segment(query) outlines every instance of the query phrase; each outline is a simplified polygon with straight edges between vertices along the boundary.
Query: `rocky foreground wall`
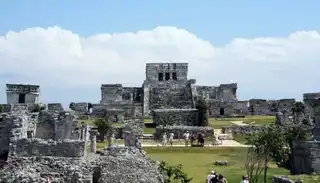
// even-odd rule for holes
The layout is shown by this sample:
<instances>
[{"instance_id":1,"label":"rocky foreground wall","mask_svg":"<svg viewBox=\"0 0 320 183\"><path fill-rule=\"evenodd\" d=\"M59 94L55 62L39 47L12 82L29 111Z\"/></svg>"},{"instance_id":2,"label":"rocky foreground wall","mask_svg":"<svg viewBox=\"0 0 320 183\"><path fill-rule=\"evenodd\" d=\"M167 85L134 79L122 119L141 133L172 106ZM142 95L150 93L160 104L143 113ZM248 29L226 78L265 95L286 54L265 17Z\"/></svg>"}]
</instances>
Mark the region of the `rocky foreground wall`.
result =
<instances>
[{"instance_id":1,"label":"rocky foreground wall","mask_svg":"<svg viewBox=\"0 0 320 183\"><path fill-rule=\"evenodd\" d=\"M273 176L272 183L296 183L296 182L292 180L287 177L279 176Z\"/></svg>"},{"instance_id":2,"label":"rocky foreground wall","mask_svg":"<svg viewBox=\"0 0 320 183\"><path fill-rule=\"evenodd\" d=\"M38 139L34 138L35 139L20 139L13 143L12 146L10 154L15 157L20 157L41 156L46 156L67 157L80 157L84 156L85 150L85 142L83 141L70 140L58 141Z\"/></svg>"},{"instance_id":3,"label":"rocky foreground wall","mask_svg":"<svg viewBox=\"0 0 320 183\"><path fill-rule=\"evenodd\" d=\"M234 125L236 126L226 126L222 127L222 133L226 133L239 134L246 134L251 133L258 132L263 130L264 126L254 125L242 126L238 126Z\"/></svg>"},{"instance_id":4,"label":"rocky foreground wall","mask_svg":"<svg viewBox=\"0 0 320 183\"><path fill-rule=\"evenodd\" d=\"M0 169L0 182L11 183L34 183L43 182L42 178L51 177L52 182L83 183L120 183L124 182L133 183L163 183L164 181L163 177L160 173L156 164L149 159L142 151L136 148L128 147L121 147L108 150L104 155L90 154L82 158L50 157L39 157L35 156L31 157L19 157L14 159L10 159L2 169Z\"/></svg>"}]
</instances>

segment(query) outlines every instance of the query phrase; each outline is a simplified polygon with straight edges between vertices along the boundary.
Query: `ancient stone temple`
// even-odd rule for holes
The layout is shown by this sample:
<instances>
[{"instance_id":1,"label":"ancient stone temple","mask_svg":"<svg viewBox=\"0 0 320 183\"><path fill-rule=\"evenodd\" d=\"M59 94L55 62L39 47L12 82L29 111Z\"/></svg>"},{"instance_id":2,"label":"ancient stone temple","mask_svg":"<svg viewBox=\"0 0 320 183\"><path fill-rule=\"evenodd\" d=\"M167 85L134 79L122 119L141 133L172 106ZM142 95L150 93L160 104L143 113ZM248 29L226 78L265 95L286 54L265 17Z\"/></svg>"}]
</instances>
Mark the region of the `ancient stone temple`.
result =
<instances>
[{"instance_id":1,"label":"ancient stone temple","mask_svg":"<svg viewBox=\"0 0 320 183\"><path fill-rule=\"evenodd\" d=\"M122 84L101 84L101 99L100 104L93 104L92 112L96 115L103 115L109 112L116 119L123 118L123 119L142 116L147 116L151 115L151 112L158 109L196 109L196 101L200 99L204 100L210 105L209 113L213 116L230 116L239 111L247 114L248 108L248 102L242 101L238 101L236 96L237 88L237 83L223 84L219 86L203 86L195 85L196 81L195 79L188 79L188 63L146 63L146 78L141 87L123 87ZM114 109L122 109L124 113L114 114Z\"/></svg>"},{"instance_id":2,"label":"ancient stone temple","mask_svg":"<svg viewBox=\"0 0 320 183\"><path fill-rule=\"evenodd\" d=\"M7 100L7 104L33 104L38 103L38 99L40 91L40 86L38 85L32 85L14 84L7 84L6 86Z\"/></svg>"}]
</instances>

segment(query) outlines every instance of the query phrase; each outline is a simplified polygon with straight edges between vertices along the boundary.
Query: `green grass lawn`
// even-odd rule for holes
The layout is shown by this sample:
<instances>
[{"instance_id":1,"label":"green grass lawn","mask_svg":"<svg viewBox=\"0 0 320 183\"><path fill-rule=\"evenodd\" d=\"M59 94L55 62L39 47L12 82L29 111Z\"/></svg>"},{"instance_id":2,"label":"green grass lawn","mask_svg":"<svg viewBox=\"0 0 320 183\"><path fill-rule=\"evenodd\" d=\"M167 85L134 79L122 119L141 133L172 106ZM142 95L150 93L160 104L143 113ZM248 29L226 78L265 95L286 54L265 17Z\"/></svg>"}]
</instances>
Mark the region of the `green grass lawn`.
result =
<instances>
[{"instance_id":1,"label":"green grass lawn","mask_svg":"<svg viewBox=\"0 0 320 183\"><path fill-rule=\"evenodd\" d=\"M263 125L270 124L275 122L275 116L247 116L241 120L244 123L250 124L250 123L259 125Z\"/></svg>"},{"instance_id":2,"label":"green grass lawn","mask_svg":"<svg viewBox=\"0 0 320 183\"><path fill-rule=\"evenodd\" d=\"M151 119L144 119L144 123L153 123L152 117Z\"/></svg>"},{"instance_id":3,"label":"green grass lawn","mask_svg":"<svg viewBox=\"0 0 320 183\"><path fill-rule=\"evenodd\" d=\"M172 165L182 164L185 171L190 177L194 177L192 183L204 183L207 175L213 169L222 174L227 178L228 182L233 183L240 182L242 176L246 174L246 171L244 165L245 160L246 148L229 148L231 147L225 148L220 147L214 148L179 148L175 147L171 148L158 148L154 147L150 148L144 148L150 158L160 161L163 160ZM268 180L271 182L272 175L288 175L289 172L285 169L279 168L274 164L270 165ZM227 160L229 164L228 166L215 166L214 163L217 160Z\"/></svg>"},{"instance_id":4,"label":"green grass lawn","mask_svg":"<svg viewBox=\"0 0 320 183\"><path fill-rule=\"evenodd\" d=\"M228 120L224 120L224 119L222 120L214 118L209 118L209 126L210 126L215 129L222 129L223 126L229 126L236 125L232 123Z\"/></svg>"},{"instance_id":5,"label":"green grass lawn","mask_svg":"<svg viewBox=\"0 0 320 183\"><path fill-rule=\"evenodd\" d=\"M233 140L234 140L242 144L245 144L246 143L246 139L244 138L247 137L243 134L233 134Z\"/></svg>"}]
</instances>

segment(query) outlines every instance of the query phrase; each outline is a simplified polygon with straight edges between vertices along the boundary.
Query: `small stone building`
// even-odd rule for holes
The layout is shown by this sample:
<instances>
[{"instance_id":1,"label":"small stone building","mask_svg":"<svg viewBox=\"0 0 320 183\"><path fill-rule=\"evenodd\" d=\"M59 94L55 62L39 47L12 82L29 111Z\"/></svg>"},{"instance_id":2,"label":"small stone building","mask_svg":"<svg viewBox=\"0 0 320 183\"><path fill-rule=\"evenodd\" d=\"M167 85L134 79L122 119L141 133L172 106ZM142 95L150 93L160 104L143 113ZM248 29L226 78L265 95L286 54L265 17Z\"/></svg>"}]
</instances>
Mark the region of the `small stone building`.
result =
<instances>
[{"instance_id":1,"label":"small stone building","mask_svg":"<svg viewBox=\"0 0 320 183\"><path fill-rule=\"evenodd\" d=\"M40 86L38 85L33 85L15 84L6 84L7 102L7 104L33 104L38 103L38 101L40 90Z\"/></svg>"}]
</instances>

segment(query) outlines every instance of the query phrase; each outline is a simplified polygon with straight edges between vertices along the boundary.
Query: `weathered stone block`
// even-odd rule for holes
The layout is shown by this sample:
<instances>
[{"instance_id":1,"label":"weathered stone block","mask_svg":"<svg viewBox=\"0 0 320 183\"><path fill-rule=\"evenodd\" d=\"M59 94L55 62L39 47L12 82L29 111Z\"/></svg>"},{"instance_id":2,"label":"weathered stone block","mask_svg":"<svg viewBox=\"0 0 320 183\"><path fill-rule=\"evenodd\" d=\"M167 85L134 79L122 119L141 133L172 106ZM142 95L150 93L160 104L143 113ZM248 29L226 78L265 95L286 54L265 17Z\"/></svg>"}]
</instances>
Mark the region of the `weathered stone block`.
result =
<instances>
[{"instance_id":1,"label":"weathered stone block","mask_svg":"<svg viewBox=\"0 0 320 183\"><path fill-rule=\"evenodd\" d=\"M296 183L296 182L292 180L287 177L281 176L273 176L272 181L272 183Z\"/></svg>"},{"instance_id":2,"label":"weathered stone block","mask_svg":"<svg viewBox=\"0 0 320 183\"><path fill-rule=\"evenodd\" d=\"M320 141L299 141L294 143L292 154L293 158L293 162L291 172L294 174L310 174L315 173L320 174Z\"/></svg>"},{"instance_id":3,"label":"weathered stone block","mask_svg":"<svg viewBox=\"0 0 320 183\"><path fill-rule=\"evenodd\" d=\"M179 125L194 126L198 124L198 110L196 109L157 109L152 112L153 119L153 123L154 123L157 125L169 124L170 125Z\"/></svg>"},{"instance_id":4,"label":"weathered stone block","mask_svg":"<svg viewBox=\"0 0 320 183\"><path fill-rule=\"evenodd\" d=\"M60 141L47 140L39 139L35 138L31 139L22 138L15 141L12 145L15 145L15 148L12 148L14 156L17 157L43 156L69 157L80 157L84 156L85 150L85 142L83 141L68 140Z\"/></svg>"},{"instance_id":5,"label":"weathered stone block","mask_svg":"<svg viewBox=\"0 0 320 183\"><path fill-rule=\"evenodd\" d=\"M239 126L233 125L235 126L226 126L222 127L222 133L239 134L246 134L251 133L258 132L262 130L263 130L264 126L256 125Z\"/></svg>"},{"instance_id":6,"label":"weathered stone block","mask_svg":"<svg viewBox=\"0 0 320 183\"><path fill-rule=\"evenodd\" d=\"M58 112L64 111L64 110L61 103L50 103L48 104L47 104L49 112L50 111L60 111Z\"/></svg>"}]
</instances>

